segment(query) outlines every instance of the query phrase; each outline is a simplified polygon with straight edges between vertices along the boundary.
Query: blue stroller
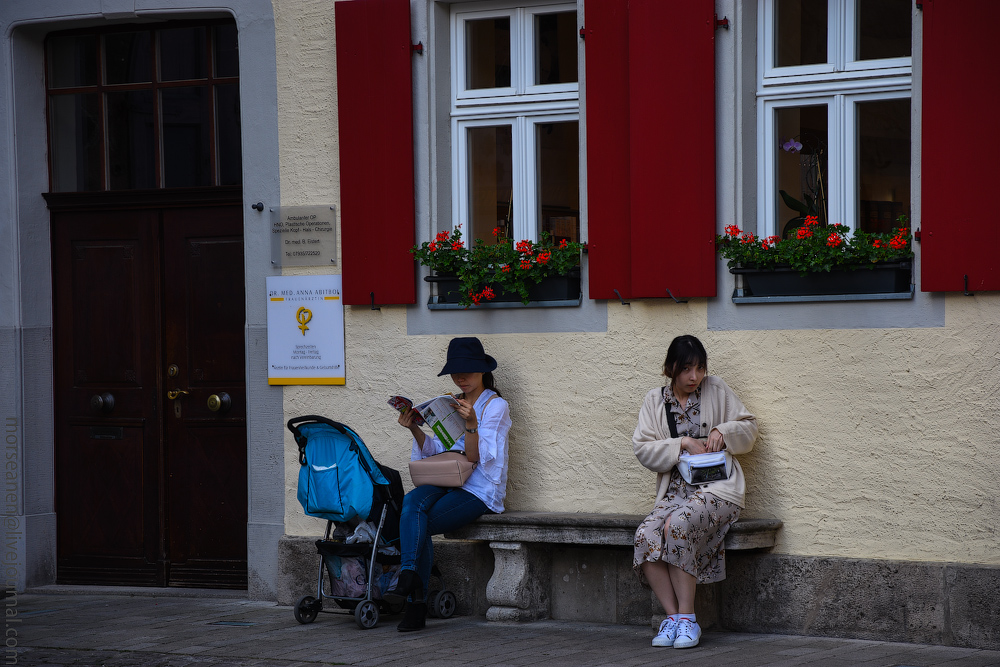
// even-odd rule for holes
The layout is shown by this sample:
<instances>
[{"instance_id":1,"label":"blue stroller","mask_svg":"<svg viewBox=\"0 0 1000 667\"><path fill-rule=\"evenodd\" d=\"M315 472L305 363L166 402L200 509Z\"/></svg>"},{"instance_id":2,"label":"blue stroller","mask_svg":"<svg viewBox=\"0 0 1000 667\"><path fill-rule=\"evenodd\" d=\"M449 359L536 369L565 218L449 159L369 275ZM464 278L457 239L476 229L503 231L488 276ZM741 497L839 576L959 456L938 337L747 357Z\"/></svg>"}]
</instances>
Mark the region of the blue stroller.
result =
<instances>
[{"instance_id":1,"label":"blue stroller","mask_svg":"<svg viewBox=\"0 0 1000 667\"><path fill-rule=\"evenodd\" d=\"M381 592L391 586L399 568L399 516L403 494L402 481L397 471L377 463L357 433L348 426L319 416L310 415L291 419L287 424L299 448L300 471L297 496L306 514L328 520L324 538L315 543L321 557L316 595L303 596L292 610L297 621L304 624L313 622L323 609L323 599L331 599L342 609L352 611L358 626L364 630L377 626L380 612L398 613L403 605L394 606L381 599ZM377 523L372 542L347 543L343 538L342 529L367 521ZM383 548L397 546L395 554L382 553ZM329 594L324 586L324 569L329 577Z\"/></svg>"}]
</instances>

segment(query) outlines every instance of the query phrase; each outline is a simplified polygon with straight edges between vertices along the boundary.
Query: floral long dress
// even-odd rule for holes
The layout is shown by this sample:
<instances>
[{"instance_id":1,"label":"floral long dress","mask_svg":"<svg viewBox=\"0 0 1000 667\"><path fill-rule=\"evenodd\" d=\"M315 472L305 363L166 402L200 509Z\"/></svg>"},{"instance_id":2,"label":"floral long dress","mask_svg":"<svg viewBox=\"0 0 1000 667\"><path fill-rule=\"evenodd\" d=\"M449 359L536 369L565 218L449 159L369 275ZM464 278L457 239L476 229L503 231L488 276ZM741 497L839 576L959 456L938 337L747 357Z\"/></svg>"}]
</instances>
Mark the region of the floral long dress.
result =
<instances>
[{"instance_id":1,"label":"floral long dress","mask_svg":"<svg viewBox=\"0 0 1000 667\"><path fill-rule=\"evenodd\" d=\"M675 466L671 473L665 497L656 503L652 511L640 525L635 533L633 567L645 587L650 586L641 569L642 563L662 561L696 577L698 583L710 583L725 580L725 536L731 526L739 517L741 508L737 505L706 492L700 486L688 484L680 475ZM701 396L700 388L689 396L687 404L683 409L668 387L664 387L664 402L674 414L679 436L698 437Z\"/></svg>"}]
</instances>

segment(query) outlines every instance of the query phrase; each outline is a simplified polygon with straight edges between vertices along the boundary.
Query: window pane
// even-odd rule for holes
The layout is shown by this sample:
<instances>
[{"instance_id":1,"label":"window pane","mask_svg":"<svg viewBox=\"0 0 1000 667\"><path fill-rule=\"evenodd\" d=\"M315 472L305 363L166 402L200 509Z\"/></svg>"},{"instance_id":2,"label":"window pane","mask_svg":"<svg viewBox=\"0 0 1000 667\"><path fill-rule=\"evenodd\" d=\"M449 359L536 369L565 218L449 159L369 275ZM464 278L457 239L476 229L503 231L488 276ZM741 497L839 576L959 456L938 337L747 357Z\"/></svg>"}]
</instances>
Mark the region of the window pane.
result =
<instances>
[{"instance_id":1,"label":"window pane","mask_svg":"<svg viewBox=\"0 0 1000 667\"><path fill-rule=\"evenodd\" d=\"M105 79L107 84L117 84L150 82L152 78L150 43L150 32L112 33L104 36L105 50Z\"/></svg>"},{"instance_id":2,"label":"window pane","mask_svg":"<svg viewBox=\"0 0 1000 667\"><path fill-rule=\"evenodd\" d=\"M239 59L237 30L236 25L217 25L214 30L215 77L235 77L239 75Z\"/></svg>"},{"instance_id":3,"label":"window pane","mask_svg":"<svg viewBox=\"0 0 1000 667\"><path fill-rule=\"evenodd\" d=\"M775 111L776 135L779 139L776 149L776 181L778 185L776 212L776 227L779 235L784 236L802 224L806 215L817 215L821 224L827 224L828 198L828 115L826 105L779 108Z\"/></svg>"},{"instance_id":4,"label":"window pane","mask_svg":"<svg viewBox=\"0 0 1000 667\"><path fill-rule=\"evenodd\" d=\"M862 60L902 57L909 57L911 53L911 0L858 0L858 30L857 59Z\"/></svg>"},{"instance_id":5,"label":"window pane","mask_svg":"<svg viewBox=\"0 0 1000 667\"><path fill-rule=\"evenodd\" d=\"M216 87L216 116L218 143L217 152L218 157L219 185L238 185L242 183L241 144L240 107L239 85L221 85Z\"/></svg>"},{"instance_id":6,"label":"window pane","mask_svg":"<svg viewBox=\"0 0 1000 667\"><path fill-rule=\"evenodd\" d=\"M89 94L59 95L50 97L50 145L52 168L52 188L54 192L93 191L101 189L101 148L99 100L97 92Z\"/></svg>"},{"instance_id":7,"label":"window pane","mask_svg":"<svg viewBox=\"0 0 1000 667\"><path fill-rule=\"evenodd\" d=\"M775 66L780 67L827 63L827 41L828 25L827 0L775 0Z\"/></svg>"},{"instance_id":8,"label":"window pane","mask_svg":"<svg viewBox=\"0 0 1000 667\"><path fill-rule=\"evenodd\" d=\"M577 33L575 12L563 12L559 13L538 15L535 18L535 84L539 85L577 82Z\"/></svg>"},{"instance_id":9,"label":"window pane","mask_svg":"<svg viewBox=\"0 0 1000 667\"><path fill-rule=\"evenodd\" d=\"M469 229L465 235L470 248L476 238L489 242L493 241L492 231L494 227L502 227L507 237L511 235L513 194L512 189L512 128L508 125L468 128Z\"/></svg>"},{"instance_id":10,"label":"window pane","mask_svg":"<svg viewBox=\"0 0 1000 667\"><path fill-rule=\"evenodd\" d=\"M579 134L578 121L539 124L535 125L538 150L539 231L549 232L557 242L564 239L571 242L579 241Z\"/></svg>"},{"instance_id":11,"label":"window pane","mask_svg":"<svg viewBox=\"0 0 1000 667\"><path fill-rule=\"evenodd\" d=\"M898 226L896 222L900 215L910 215L910 99L895 99L869 102L861 102L856 105L858 131L859 215L859 226L862 230L872 232L887 232Z\"/></svg>"},{"instance_id":12,"label":"window pane","mask_svg":"<svg viewBox=\"0 0 1000 667\"><path fill-rule=\"evenodd\" d=\"M157 186L155 172L154 93L150 90L107 93L107 114L109 190L153 188Z\"/></svg>"},{"instance_id":13,"label":"window pane","mask_svg":"<svg viewBox=\"0 0 1000 667\"><path fill-rule=\"evenodd\" d=\"M48 84L50 88L62 88L94 85L98 84L97 35L54 36L49 38L47 58L48 68Z\"/></svg>"},{"instance_id":14,"label":"window pane","mask_svg":"<svg viewBox=\"0 0 1000 667\"><path fill-rule=\"evenodd\" d=\"M166 29L159 31L160 80L165 81L200 79L207 78L206 61L206 27L193 27L191 28Z\"/></svg>"},{"instance_id":15,"label":"window pane","mask_svg":"<svg viewBox=\"0 0 1000 667\"><path fill-rule=\"evenodd\" d=\"M184 187L212 185L212 175L210 163L210 99L208 87L182 87L161 90L162 123L162 155L164 187Z\"/></svg>"},{"instance_id":16,"label":"window pane","mask_svg":"<svg viewBox=\"0 0 1000 667\"><path fill-rule=\"evenodd\" d=\"M468 90L510 87L511 81L510 18L505 18L471 20L466 22L466 40L467 46L466 61L467 77L466 86Z\"/></svg>"}]
</instances>

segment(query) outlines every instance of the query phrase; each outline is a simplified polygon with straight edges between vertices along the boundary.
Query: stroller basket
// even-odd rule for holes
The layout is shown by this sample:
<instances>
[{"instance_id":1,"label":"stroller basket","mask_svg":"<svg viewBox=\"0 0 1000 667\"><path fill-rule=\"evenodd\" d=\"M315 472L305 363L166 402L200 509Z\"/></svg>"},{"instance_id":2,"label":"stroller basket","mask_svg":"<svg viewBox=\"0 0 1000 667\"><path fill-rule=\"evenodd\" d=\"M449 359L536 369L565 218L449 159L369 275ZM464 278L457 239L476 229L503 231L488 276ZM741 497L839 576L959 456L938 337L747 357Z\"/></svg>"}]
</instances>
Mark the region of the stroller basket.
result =
<instances>
[{"instance_id":1,"label":"stroller basket","mask_svg":"<svg viewBox=\"0 0 1000 667\"><path fill-rule=\"evenodd\" d=\"M352 610L359 628L366 629L377 626L380 612L397 613L400 609L381 599L381 593L393 584L398 571L399 514L403 495L402 482L398 472L375 461L359 435L348 426L319 416L311 415L289 420L288 427L294 436L299 449L300 470L297 495L306 515L328 519L324 538L315 543L321 557L316 595L301 597L294 609L295 618L301 623L311 623L323 610L323 599L332 599L340 608ZM376 524L372 541L349 543L331 538L336 524L353 527L365 521ZM324 585L325 572L329 577L329 594Z\"/></svg>"}]
</instances>

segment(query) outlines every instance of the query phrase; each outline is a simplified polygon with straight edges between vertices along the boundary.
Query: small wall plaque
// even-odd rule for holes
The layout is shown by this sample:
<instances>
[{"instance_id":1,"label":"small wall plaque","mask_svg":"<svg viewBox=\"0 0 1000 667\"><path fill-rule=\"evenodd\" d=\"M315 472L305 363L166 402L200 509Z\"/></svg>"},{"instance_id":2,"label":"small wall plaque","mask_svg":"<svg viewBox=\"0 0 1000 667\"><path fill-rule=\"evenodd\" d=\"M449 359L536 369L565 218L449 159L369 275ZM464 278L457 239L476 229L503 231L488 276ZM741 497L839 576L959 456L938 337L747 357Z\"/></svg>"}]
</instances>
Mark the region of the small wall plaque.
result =
<instances>
[{"instance_id":1,"label":"small wall plaque","mask_svg":"<svg viewBox=\"0 0 1000 667\"><path fill-rule=\"evenodd\" d=\"M335 266L337 257L336 236L336 212L334 206L284 206L271 210L272 227L271 232L272 264L278 266Z\"/></svg>"}]
</instances>

